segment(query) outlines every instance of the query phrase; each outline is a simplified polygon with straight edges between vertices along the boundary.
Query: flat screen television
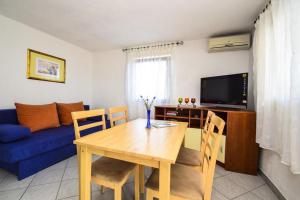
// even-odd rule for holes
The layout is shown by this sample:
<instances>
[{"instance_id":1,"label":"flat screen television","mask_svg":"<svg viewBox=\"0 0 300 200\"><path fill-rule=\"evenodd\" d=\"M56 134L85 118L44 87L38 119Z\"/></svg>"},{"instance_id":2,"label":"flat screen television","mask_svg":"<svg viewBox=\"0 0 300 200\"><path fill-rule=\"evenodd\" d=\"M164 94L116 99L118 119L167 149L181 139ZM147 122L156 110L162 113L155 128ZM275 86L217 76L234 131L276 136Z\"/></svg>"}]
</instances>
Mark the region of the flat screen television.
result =
<instances>
[{"instance_id":1,"label":"flat screen television","mask_svg":"<svg viewBox=\"0 0 300 200\"><path fill-rule=\"evenodd\" d=\"M201 91L200 104L203 105L208 106L225 107L236 108L247 109L247 102L248 80L248 73L242 73L240 74L236 74L220 76L201 78Z\"/></svg>"}]
</instances>

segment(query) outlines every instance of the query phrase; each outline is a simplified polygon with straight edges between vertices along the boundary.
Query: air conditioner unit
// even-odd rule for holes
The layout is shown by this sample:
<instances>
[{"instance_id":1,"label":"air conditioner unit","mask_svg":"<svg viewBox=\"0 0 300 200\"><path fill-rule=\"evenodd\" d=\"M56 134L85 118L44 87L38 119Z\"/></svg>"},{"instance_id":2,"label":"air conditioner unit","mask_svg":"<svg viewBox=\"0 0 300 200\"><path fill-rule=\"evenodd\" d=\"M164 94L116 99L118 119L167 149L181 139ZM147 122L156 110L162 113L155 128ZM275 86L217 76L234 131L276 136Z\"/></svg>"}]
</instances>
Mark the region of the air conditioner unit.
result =
<instances>
[{"instance_id":1,"label":"air conditioner unit","mask_svg":"<svg viewBox=\"0 0 300 200\"><path fill-rule=\"evenodd\" d=\"M249 34L243 34L239 35L234 35L230 36L218 37L210 38L208 42L208 52L216 52L225 51L242 50L249 49L251 45L251 35Z\"/></svg>"}]
</instances>

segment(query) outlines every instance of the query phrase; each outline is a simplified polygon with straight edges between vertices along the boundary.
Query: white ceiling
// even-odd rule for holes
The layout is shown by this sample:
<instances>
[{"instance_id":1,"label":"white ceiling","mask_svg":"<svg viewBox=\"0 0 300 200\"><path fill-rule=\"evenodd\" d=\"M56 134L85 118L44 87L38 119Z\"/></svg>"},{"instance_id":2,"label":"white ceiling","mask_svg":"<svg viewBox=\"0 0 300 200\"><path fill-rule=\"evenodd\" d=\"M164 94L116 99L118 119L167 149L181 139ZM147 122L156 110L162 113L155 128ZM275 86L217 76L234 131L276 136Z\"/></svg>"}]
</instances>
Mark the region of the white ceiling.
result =
<instances>
[{"instance_id":1,"label":"white ceiling","mask_svg":"<svg viewBox=\"0 0 300 200\"><path fill-rule=\"evenodd\" d=\"M96 51L120 48L148 43L178 40L190 40L208 37L212 35L234 32L246 31L250 30L253 25L253 21L265 4L266 0L0 0L0 14L16 20L84 48L92 51Z\"/></svg>"}]
</instances>

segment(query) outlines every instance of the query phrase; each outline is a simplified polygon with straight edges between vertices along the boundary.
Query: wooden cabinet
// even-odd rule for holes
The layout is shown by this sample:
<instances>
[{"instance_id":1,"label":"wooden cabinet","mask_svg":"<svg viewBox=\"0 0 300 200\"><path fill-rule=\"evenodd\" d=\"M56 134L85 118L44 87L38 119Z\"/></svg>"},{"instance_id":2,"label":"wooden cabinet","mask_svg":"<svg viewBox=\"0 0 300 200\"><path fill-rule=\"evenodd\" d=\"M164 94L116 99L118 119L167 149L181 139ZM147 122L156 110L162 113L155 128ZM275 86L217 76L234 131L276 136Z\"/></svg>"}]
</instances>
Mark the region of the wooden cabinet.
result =
<instances>
[{"instance_id":1,"label":"wooden cabinet","mask_svg":"<svg viewBox=\"0 0 300 200\"><path fill-rule=\"evenodd\" d=\"M160 120L167 120L184 121L189 123L189 128L186 135L185 145L190 148L197 149L199 148L200 143L201 131L196 130L203 128L208 110L210 110L214 112L226 122L221 143L221 145L218 157L218 164L222 166L227 170L242 173L257 175L259 151L258 145L255 141L256 121L256 116L255 112L243 110L202 107L182 106L178 108L177 106L155 106L155 119ZM198 141L199 145L196 145Z\"/></svg>"}]
</instances>

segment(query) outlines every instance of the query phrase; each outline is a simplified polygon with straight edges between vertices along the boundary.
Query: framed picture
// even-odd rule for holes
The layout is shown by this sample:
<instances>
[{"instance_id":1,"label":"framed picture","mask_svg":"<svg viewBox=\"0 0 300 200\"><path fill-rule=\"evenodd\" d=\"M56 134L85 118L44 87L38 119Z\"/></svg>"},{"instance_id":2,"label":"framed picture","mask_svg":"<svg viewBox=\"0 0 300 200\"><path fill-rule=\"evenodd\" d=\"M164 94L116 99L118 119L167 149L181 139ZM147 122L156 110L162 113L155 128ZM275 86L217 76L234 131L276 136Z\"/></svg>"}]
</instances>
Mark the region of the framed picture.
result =
<instances>
[{"instance_id":1,"label":"framed picture","mask_svg":"<svg viewBox=\"0 0 300 200\"><path fill-rule=\"evenodd\" d=\"M66 66L66 62L65 59L64 59L50 55L30 49L28 49L27 54L27 78L29 79L33 79L47 81L63 83L65 83Z\"/></svg>"}]
</instances>

